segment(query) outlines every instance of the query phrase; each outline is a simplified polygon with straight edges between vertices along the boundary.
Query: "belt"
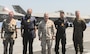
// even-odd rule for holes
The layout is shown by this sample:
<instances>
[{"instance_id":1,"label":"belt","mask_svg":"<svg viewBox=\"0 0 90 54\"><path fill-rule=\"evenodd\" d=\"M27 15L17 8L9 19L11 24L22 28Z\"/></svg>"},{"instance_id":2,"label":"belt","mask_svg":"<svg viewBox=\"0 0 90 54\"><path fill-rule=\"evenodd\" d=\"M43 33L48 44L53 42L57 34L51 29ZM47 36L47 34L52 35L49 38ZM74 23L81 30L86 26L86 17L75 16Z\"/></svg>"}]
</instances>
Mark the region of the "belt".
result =
<instances>
[{"instance_id":1,"label":"belt","mask_svg":"<svg viewBox=\"0 0 90 54\"><path fill-rule=\"evenodd\" d=\"M29 32L34 30L34 28L30 29L26 29L24 30Z\"/></svg>"},{"instance_id":2,"label":"belt","mask_svg":"<svg viewBox=\"0 0 90 54\"><path fill-rule=\"evenodd\" d=\"M35 29L33 29L28 29L28 31L31 31Z\"/></svg>"},{"instance_id":3,"label":"belt","mask_svg":"<svg viewBox=\"0 0 90 54\"><path fill-rule=\"evenodd\" d=\"M15 32L4 32L8 34L13 34Z\"/></svg>"}]
</instances>

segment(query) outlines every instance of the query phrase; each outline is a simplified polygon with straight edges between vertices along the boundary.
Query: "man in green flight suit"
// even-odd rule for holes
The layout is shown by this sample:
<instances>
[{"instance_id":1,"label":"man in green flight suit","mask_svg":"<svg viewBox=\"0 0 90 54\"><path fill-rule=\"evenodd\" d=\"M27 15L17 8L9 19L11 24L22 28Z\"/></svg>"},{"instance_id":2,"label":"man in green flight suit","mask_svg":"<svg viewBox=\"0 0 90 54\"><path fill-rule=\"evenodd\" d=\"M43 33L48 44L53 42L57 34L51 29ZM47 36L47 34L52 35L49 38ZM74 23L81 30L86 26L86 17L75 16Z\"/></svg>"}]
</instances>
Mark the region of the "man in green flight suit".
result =
<instances>
[{"instance_id":1,"label":"man in green flight suit","mask_svg":"<svg viewBox=\"0 0 90 54\"><path fill-rule=\"evenodd\" d=\"M76 17L73 23L74 27L73 34L73 40L74 46L76 53L77 54L78 54L78 48L80 50L80 54L84 53L83 52L83 31L85 31L86 27L85 21L84 20L80 18L80 12L78 11L75 12Z\"/></svg>"}]
</instances>

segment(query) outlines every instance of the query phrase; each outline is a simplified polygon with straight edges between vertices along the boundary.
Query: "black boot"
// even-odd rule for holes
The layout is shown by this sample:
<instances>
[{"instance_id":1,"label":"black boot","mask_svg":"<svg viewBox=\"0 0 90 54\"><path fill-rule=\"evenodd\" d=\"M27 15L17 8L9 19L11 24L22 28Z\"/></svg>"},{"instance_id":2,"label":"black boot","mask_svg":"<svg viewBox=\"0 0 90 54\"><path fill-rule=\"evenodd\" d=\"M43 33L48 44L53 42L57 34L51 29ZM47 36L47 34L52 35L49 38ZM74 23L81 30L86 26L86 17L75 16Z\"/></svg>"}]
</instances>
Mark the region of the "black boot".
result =
<instances>
[{"instance_id":1,"label":"black boot","mask_svg":"<svg viewBox=\"0 0 90 54\"><path fill-rule=\"evenodd\" d=\"M76 51L76 54L78 54L78 51Z\"/></svg>"},{"instance_id":2,"label":"black boot","mask_svg":"<svg viewBox=\"0 0 90 54\"><path fill-rule=\"evenodd\" d=\"M58 50L56 53L55 51L55 54L59 54Z\"/></svg>"},{"instance_id":3,"label":"black boot","mask_svg":"<svg viewBox=\"0 0 90 54\"><path fill-rule=\"evenodd\" d=\"M65 52L61 53L64 54L65 54Z\"/></svg>"},{"instance_id":4,"label":"black boot","mask_svg":"<svg viewBox=\"0 0 90 54\"><path fill-rule=\"evenodd\" d=\"M81 51L80 54L83 54Z\"/></svg>"}]
</instances>

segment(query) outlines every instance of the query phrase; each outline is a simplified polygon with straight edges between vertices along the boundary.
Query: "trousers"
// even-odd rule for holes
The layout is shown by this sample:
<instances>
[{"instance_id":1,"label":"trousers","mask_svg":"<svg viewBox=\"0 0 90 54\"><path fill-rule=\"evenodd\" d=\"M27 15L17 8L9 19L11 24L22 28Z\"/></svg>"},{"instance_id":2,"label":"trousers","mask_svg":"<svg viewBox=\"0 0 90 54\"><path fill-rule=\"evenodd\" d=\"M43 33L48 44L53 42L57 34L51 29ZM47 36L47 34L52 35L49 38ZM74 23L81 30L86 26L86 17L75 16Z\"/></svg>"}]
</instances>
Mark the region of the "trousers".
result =
<instances>
[{"instance_id":1,"label":"trousers","mask_svg":"<svg viewBox=\"0 0 90 54\"><path fill-rule=\"evenodd\" d=\"M23 37L23 54L27 54L27 46L29 43L29 49L28 47L29 53L29 54L33 54L33 41L34 39L33 38Z\"/></svg>"},{"instance_id":2,"label":"trousers","mask_svg":"<svg viewBox=\"0 0 90 54\"><path fill-rule=\"evenodd\" d=\"M59 54L59 50L58 52L59 48L59 43L61 39L62 50L62 54L65 54L66 48L66 35L64 34L62 35L56 35L55 46L55 54Z\"/></svg>"},{"instance_id":3,"label":"trousers","mask_svg":"<svg viewBox=\"0 0 90 54\"><path fill-rule=\"evenodd\" d=\"M4 54L8 54L7 52L8 50L8 43L9 45L9 54L12 54L13 54L13 50L14 40L11 38L5 38L7 39L3 40L4 50Z\"/></svg>"},{"instance_id":4,"label":"trousers","mask_svg":"<svg viewBox=\"0 0 90 54\"><path fill-rule=\"evenodd\" d=\"M41 52L42 54L46 54L46 45L47 47L48 54L52 54L51 53L52 41L54 40L47 39L49 40L44 40L44 38L41 42L42 51Z\"/></svg>"}]
</instances>

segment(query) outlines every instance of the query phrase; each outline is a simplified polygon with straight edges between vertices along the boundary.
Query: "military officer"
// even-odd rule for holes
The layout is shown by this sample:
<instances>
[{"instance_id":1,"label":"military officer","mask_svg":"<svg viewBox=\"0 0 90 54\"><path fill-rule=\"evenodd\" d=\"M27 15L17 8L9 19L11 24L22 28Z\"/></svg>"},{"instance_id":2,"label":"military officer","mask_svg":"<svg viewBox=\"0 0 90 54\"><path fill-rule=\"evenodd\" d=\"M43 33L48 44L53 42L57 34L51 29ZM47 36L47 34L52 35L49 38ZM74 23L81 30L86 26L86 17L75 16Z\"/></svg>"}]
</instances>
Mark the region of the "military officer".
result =
<instances>
[{"instance_id":1,"label":"military officer","mask_svg":"<svg viewBox=\"0 0 90 54\"><path fill-rule=\"evenodd\" d=\"M66 44L66 32L65 31L68 26L67 20L64 16L64 11L60 11L60 18L54 22L55 24L56 29L57 29L55 42L55 54L59 54L59 50L58 52L59 48L59 43L61 39L62 50L62 54L65 54L66 50L66 46L65 48Z\"/></svg>"},{"instance_id":2,"label":"military officer","mask_svg":"<svg viewBox=\"0 0 90 54\"><path fill-rule=\"evenodd\" d=\"M8 50L8 43L10 43L9 50L9 54L14 54L13 53L13 49L14 41L17 37L16 22L16 20L12 17L14 17L14 13L12 11L10 12L9 13L9 18L5 19L2 25L1 36L1 37L3 40L4 50L4 54L8 54L7 52ZM4 31L4 35L3 37L3 33ZM16 33L16 37L15 35Z\"/></svg>"},{"instance_id":3,"label":"military officer","mask_svg":"<svg viewBox=\"0 0 90 54\"><path fill-rule=\"evenodd\" d=\"M82 18L81 20L80 13L81 12L77 11L75 13L76 17L73 23L74 27L73 34L73 40L74 46L76 53L77 54L78 54L78 47L80 51L80 54L84 53L83 52L83 30L84 32L86 28L86 24L84 20Z\"/></svg>"},{"instance_id":4,"label":"military officer","mask_svg":"<svg viewBox=\"0 0 90 54\"><path fill-rule=\"evenodd\" d=\"M44 16L44 20L42 20L39 24L38 29L38 33L39 39L41 42L42 51L41 52L42 54L46 54L46 44L48 48L48 54L51 54L51 49L52 45L51 47L52 43L53 38L54 40L55 32L55 27L53 21L50 20L47 12L46 14L45 12Z\"/></svg>"},{"instance_id":5,"label":"military officer","mask_svg":"<svg viewBox=\"0 0 90 54\"><path fill-rule=\"evenodd\" d=\"M33 54L33 41L36 35L36 20L34 16L31 16L32 12L32 9L28 9L27 12L27 14L22 18L21 25L21 35L23 39L23 54L27 54L27 48L29 42L29 54Z\"/></svg>"}]
</instances>

